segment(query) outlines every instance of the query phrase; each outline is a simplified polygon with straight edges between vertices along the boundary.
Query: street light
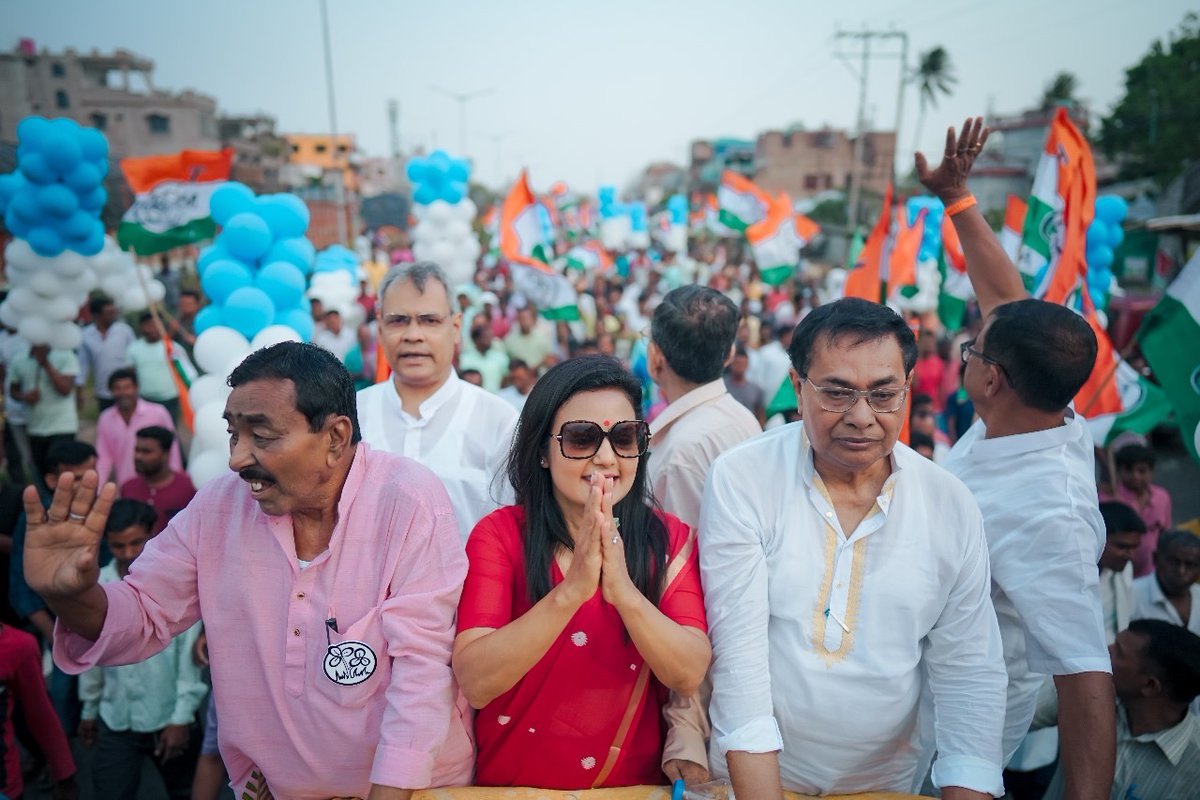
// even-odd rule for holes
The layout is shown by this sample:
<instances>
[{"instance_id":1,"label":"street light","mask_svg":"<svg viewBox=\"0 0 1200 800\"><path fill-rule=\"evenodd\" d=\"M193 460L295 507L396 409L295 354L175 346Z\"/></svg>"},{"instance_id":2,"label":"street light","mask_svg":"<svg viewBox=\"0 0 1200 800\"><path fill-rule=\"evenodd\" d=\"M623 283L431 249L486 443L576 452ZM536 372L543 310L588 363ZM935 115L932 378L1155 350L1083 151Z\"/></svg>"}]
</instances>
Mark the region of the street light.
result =
<instances>
[{"instance_id":1,"label":"street light","mask_svg":"<svg viewBox=\"0 0 1200 800\"><path fill-rule=\"evenodd\" d=\"M490 88L466 93L456 92L434 85L430 85L430 90L457 101L458 105L459 125L459 148L461 157L468 157L467 146L465 108L467 102L493 93L494 89Z\"/></svg>"}]
</instances>

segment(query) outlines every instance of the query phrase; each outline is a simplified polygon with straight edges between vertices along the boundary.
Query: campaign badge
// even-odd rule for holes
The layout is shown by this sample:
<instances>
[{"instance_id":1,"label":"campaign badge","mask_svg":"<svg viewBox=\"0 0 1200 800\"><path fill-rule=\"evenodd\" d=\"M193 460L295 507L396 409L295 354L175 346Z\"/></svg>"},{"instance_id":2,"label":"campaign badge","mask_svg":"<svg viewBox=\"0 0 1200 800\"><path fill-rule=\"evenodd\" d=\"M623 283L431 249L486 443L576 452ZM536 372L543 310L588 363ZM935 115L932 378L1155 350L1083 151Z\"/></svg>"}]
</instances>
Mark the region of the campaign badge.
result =
<instances>
[{"instance_id":1,"label":"campaign badge","mask_svg":"<svg viewBox=\"0 0 1200 800\"><path fill-rule=\"evenodd\" d=\"M377 667L378 659L371 647L364 642L351 640L328 645L323 665L326 676L336 684L346 686L357 685L369 679Z\"/></svg>"}]
</instances>

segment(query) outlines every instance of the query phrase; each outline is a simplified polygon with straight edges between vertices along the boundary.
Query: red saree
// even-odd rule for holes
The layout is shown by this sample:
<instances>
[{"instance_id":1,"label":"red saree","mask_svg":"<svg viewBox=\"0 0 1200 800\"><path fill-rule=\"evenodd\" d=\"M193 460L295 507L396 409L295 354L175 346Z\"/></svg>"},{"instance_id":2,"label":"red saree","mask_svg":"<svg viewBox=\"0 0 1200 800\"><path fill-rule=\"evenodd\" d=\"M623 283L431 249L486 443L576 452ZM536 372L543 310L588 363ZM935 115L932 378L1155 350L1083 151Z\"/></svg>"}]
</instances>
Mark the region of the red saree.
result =
<instances>
[{"instance_id":1,"label":"red saree","mask_svg":"<svg viewBox=\"0 0 1200 800\"><path fill-rule=\"evenodd\" d=\"M476 713L475 728L478 747L475 784L482 786L531 786L549 789L579 789L665 783L660 764L665 733L661 711L669 692L654 677L626 633L620 615L598 592L582 606L541 660L514 687ZM474 529L466 547L470 565L458 612L458 630L502 627L531 609L524 575L523 510L511 505L488 515ZM687 526L673 516L662 514L668 528L669 560L660 610L676 623L707 631L694 537ZM564 578L556 563L552 567L552 583L557 586Z\"/></svg>"}]
</instances>

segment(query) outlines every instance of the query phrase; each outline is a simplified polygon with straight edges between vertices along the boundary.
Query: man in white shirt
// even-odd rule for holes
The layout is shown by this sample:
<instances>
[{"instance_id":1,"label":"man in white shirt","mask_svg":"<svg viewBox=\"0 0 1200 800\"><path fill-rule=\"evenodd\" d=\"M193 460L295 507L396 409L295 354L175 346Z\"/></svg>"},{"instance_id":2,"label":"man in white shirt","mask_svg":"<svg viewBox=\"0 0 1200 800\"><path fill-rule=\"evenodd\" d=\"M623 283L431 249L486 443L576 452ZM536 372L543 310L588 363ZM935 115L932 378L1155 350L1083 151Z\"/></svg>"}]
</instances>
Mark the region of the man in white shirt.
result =
<instances>
[{"instance_id":1,"label":"man in white shirt","mask_svg":"<svg viewBox=\"0 0 1200 800\"><path fill-rule=\"evenodd\" d=\"M178 426L180 411L179 389L175 381L175 368L168 357L162 329L150 311L141 312L138 320L140 337L131 342L127 350L127 363L136 370L140 394L146 399L163 406L168 410ZM190 377L195 377L195 370L179 342L172 342L172 352Z\"/></svg>"},{"instance_id":2,"label":"man in white shirt","mask_svg":"<svg viewBox=\"0 0 1200 800\"><path fill-rule=\"evenodd\" d=\"M917 350L913 334L900 316L882 305L849 298L818 308L795 329L790 354L803 422L787 425L744 442L715 460L705 488L700 526L700 562L713 649L710 760L715 774L729 773L738 797L781 799L783 789L808 794L915 791L926 774L928 749L919 724L923 693L928 690L935 704L937 761L931 774L946 800L983 799L1002 794L1001 754L1005 677L1000 638L991 598L986 544L979 510L963 484L904 445L897 444Z\"/></svg>"},{"instance_id":3,"label":"man in white shirt","mask_svg":"<svg viewBox=\"0 0 1200 800\"><path fill-rule=\"evenodd\" d=\"M747 374L748 379L757 385L762 391L767 403L774 397L787 377L791 368L791 363L787 351L795 325L779 324L774 327L774 339L757 349L753 365Z\"/></svg>"},{"instance_id":4,"label":"man in white shirt","mask_svg":"<svg viewBox=\"0 0 1200 800\"><path fill-rule=\"evenodd\" d=\"M90 376L94 383L94 391L100 411L104 411L114 402L108 387L108 378L113 371L128 364L127 351L130 344L135 341L136 336L132 328L118 318L118 310L114 301L107 297L98 297L89 302L89 311L93 322L83 328L79 354L80 369L76 379L76 385L85 386Z\"/></svg>"},{"instance_id":5,"label":"man in white shirt","mask_svg":"<svg viewBox=\"0 0 1200 800\"><path fill-rule=\"evenodd\" d=\"M78 734L85 747L94 748L92 771L95 793L100 798L137 798L144 759L150 759L161 776L170 798L184 800L190 796L192 777L200 743L199 731L195 724L196 713L208 690L190 653L201 629L198 623L173 639L163 651L139 663L113 667L95 667L79 676L79 696L83 705ZM99 583L117 583L122 581L150 538L157 514L152 507L135 500L116 500L105 525L105 537L114 559L100 570Z\"/></svg>"},{"instance_id":6,"label":"man in white shirt","mask_svg":"<svg viewBox=\"0 0 1200 800\"><path fill-rule=\"evenodd\" d=\"M992 595L1000 625L1009 680L1004 749L1006 760L1011 757L1029 728L1045 675L1052 675L1059 700L1059 731L1067 798L1096 798L1109 792L1115 755L1115 706L1096 566L1105 543L1095 484L1093 443L1085 423L1068 406L1093 369L1097 348L1095 336L1083 318L1065 306L1029 299L1021 279L971 197L965 180L988 135L980 118L968 121L959 137L950 129L942 163L932 171L920 153L915 167L922 183L948 207L964 252L968 273L986 323L977 337L962 344L962 382L980 418L960 439L942 465L966 484L980 506L986 527L993 585Z\"/></svg>"},{"instance_id":7,"label":"man in white shirt","mask_svg":"<svg viewBox=\"0 0 1200 800\"><path fill-rule=\"evenodd\" d=\"M1147 529L1145 522L1133 508L1119 501L1101 502L1099 506L1106 530L1106 544L1100 560L1100 588L1105 627L1106 638L1110 646L1115 641L1116 635L1127 628L1133 616L1133 558Z\"/></svg>"},{"instance_id":8,"label":"man in white shirt","mask_svg":"<svg viewBox=\"0 0 1200 800\"><path fill-rule=\"evenodd\" d=\"M1133 581L1134 606L1133 619L1158 619L1187 628L1200 636L1200 586L1196 582L1200 577L1200 538L1187 531L1173 530L1161 533L1154 555L1154 572Z\"/></svg>"},{"instance_id":9,"label":"man in white shirt","mask_svg":"<svg viewBox=\"0 0 1200 800\"><path fill-rule=\"evenodd\" d=\"M344 363L346 356L358 342L356 329L345 327L340 311L332 309L324 313L323 320L324 324L322 328L315 330L313 337L313 343L327 350Z\"/></svg>"},{"instance_id":10,"label":"man in white shirt","mask_svg":"<svg viewBox=\"0 0 1200 800\"><path fill-rule=\"evenodd\" d=\"M447 279L440 267L429 262L393 266L379 286L378 336L392 373L391 380L358 391L358 412L364 440L374 449L397 453L419 461L441 479L449 494L464 542L480 518L512 500L512 490L502 472L518 414L509 403L456 377L452 361L463 317L452 310Z\"/></svg>"}]
</instances>

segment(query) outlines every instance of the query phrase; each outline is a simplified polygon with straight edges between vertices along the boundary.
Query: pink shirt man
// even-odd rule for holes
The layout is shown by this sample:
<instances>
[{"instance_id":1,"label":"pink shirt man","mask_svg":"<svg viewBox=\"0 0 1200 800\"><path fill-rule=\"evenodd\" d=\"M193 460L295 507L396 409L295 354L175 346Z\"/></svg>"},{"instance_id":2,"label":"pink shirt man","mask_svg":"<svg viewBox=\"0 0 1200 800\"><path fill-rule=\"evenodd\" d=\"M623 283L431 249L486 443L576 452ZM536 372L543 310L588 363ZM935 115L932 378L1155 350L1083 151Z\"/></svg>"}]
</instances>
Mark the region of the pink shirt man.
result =
<instances>
[{"instance_id":1,"label":"pink shirt man","mask_svg":"<svg viewBox=\"0 0 1200 800\"><path fill-rule=\"evenodd\" d=\"M162 650L170 639L201 618L206 625L220 725L220 747L236 796L265 782L275 797L301 800L347 796L367 797L372 783L408 787L463 785L470 780L473 762L469 709L457 689L450 666L455 612L468 565L447 494L436 476L414 461L359 445L338 503L338 519L328 549L304 568L297 560L290 516L267 516L252 498L245 482L233 474L212 481L147 547L123 583L104 585L110 605L101 635L94 644L59 626L55 634L55 659L66 672L77 673L96 665L132 663ZM329 648L353 642L358 651L352 675Z\"/></svg>"},{"instance_id":2,"label":"pink shirt man","mask_svg":"<svg viewBox=\"0 0 1200 800\"><path fill-rule=\"evenodd\" d=\"M1100 501L1115 500L1125 503L1139 513L1146 525L1147 531L1141 538L1139 545L1132 558L1134 577L1141 577L1154 572L1153 555L1156 549L1160 533L1172 527L1172 508L1170 495L1163 487L1153 484L1149 484L1149 497L1144 506L1136 493L1117 480L1115 493L1100 492Z\"/></svg>"},{"instance_id":3,"label":"pink shirt man","mask_svg":"<svg viewBox=\"0 0 1200 800\"><path fill-rule=\"evenodd\" d=\"M96 434L97 472L102 483L112 480L119 486L136 475L133 458L137 431L149 426L158 426L174 431L175 427L170 413L162 405L139 398L128 424L122 417L117 406L110 407L99 415ZM172 444L169 456L169 463L172 470L180 473L183 469L177 438ZM116 477L111 476L115 469Z\"/></svg>"}]
</instances>

